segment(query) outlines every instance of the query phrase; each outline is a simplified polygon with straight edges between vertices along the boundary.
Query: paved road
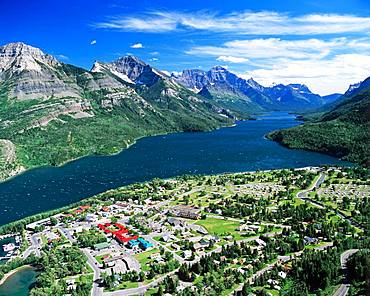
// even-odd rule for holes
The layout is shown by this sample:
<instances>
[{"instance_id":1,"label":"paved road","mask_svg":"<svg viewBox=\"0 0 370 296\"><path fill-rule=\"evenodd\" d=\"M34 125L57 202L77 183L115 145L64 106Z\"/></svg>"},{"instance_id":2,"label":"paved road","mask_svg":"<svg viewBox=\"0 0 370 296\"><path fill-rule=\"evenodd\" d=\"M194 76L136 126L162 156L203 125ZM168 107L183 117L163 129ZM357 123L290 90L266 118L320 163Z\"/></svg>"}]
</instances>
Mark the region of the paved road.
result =
<instances>
[{"instance_id":1,"label":"paved road","mask_svg":"<svg viewBox=\"0 0 370 296\"><path fill-rule=\"evenodd\" d=\"M99 284L98 282L100 278L101 273L99 267L97 266L97 262L87 249L82 249L88 260L87 262L93 270L94 271L93 282L93 287L91 291L91 295L94 296L102 296L103 294L103 288L99 286Z\"/></svg>"},{"instance_id":2,"label":"paved road","mask_svg":"<svg viewBox=\"0 0 370 296\"><path fill-rule=\"evenodd\" d=\"M320 202L314 200L308 197L308 193L319 188L320 186L324 181L326 176L322 173L321 172L319 177L308 189L300 191L297 193L296 197L304 201L306 201L314 205L319 208L323 209L327 207L326 205ZM352 225L360 229L365 230L365 228L349 217L344 215L341 213L337 211L336 214L338 216L342 219L343 219L347 221Z\"/></svg>"},{"instance_id":3,"label":"paved road","mask_svg":"<svg viewBox=\"0 0 370 296\"><path fill-rule=\"evenodd\" d=\"M268 265L264 268L260 270L255 273L244 282L252 283L255 279L271 269L276 265L278 264L287 262L291 260L291 258L300 256L303 252L304 251L298 251L300 252L293 253L292 256L278 256L278 260ZM316 247L315 249L318 250L322 250L332 246L332 242L329 242L324 245ZM244 283L241 283L236 289L232 291L229 295L230 296L234 295L235 290L236 291L241 291L243 287Z\"/></svg>"},{"instance_id":4,"label":"paved road","mask_svg":"<svg viewBox=\"0 0 370 296\"><path fill-rule=\"evenodd\" d=\"M87 262L91 268L92 268L94 273L93 276L93 287L91 291L91 296L102 296L103 294L103 288L99 286L99 282L101 274L101 272L98 266L98 262L96 260L91 254L88 249L81 249L84 254L85 254L87 258ZM73 244L76 240L73 238L68 230L61 226L57 226L56 228L60 230L63 235Z\"/></svg>"},{"instance_id":5,"label":"paved road","mask_svg":"<svg viewBox=\"0 0 370 296\"><path fill-rule=\"evenodd\" d=\"M358 251L358 249L351 249L342 253L340 258L342 270L344 271L345 277L343 282L338 289L334 292L333 296L344 296L348 293L350 285L347 275L346 266L347 261L350 256Z\"/></svg>"},{"instance_id":6,"label":"paved road","mask_svg":"<svg viewBox=\"0 0 370 296\"><path fill-rule=\"evenodd\" d=\"M122 290L111 292L106 292L105 291L104 296L121 296L138 295L142 295L149 289L156 286L161 282L168 276L175 274L178 270L178 269L175 270L162 276L157 279L146 285L143 285L137 288L134 288Z\"/></svg>"},{"instance_id":7,"label":"paved road","mask_svg":"<svg viewBox=\"0 0 370 296\"><path fill-rule=\"evenodd\" d=\"M106 296L120 296L139 295L144 294L149 288L157 286L159 283L163 281L163 279L169 275L175 274L178 270L179 269L177 269L173 271L160 277L149 284L141 286L137 288L126 289L113 292L104 292L103 295ZM259 238L259 236L257 236L248 238L236 242L239 244L242 242L252 241L255 240ZM220 246L215 249L207 253L207 255L211 254L212 253L217 253L221 252L222 248L222 246ZM263 235L275 236L281 232L270 232ZM187 261L189 265L195 263L200 259L198 258L193 261ZM234 244L234 240L225 245L230 245ZM184 263L184 259L180 257L182 260Z\"/></svg>"}]
</instances>

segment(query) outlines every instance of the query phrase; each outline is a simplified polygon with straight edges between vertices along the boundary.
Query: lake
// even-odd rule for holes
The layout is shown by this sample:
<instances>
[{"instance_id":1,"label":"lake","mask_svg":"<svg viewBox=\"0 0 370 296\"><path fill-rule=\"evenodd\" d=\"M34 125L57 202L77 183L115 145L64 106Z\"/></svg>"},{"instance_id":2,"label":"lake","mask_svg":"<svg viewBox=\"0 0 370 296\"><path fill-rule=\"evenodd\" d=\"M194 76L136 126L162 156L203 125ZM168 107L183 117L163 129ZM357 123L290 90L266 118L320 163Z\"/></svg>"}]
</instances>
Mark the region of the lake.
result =
<instances>
[{"instance_id":1,"label":"lake","mask_svg":"<svg viewBox=\"0 0 370 296\"><path fill-rule=\"evenodd\" d=\"M68 163L61 167L43 167L30 170L20 175L0 184L0 225L40 212L64 206L101 192L127 184L149 180L156 178L167 178L184 174L211 174L227 172L235 172L313 166L326 164L345 165L350 164L329 156L312 152L287 149L272 141L265 139L264 135L273 130L291 127L300 124L293 115L281 112L275 112L258 117L256 120L238 122L234 127L223 128L209 132L177 133L160 136L149 137L138 140L136 144L116 155L110 156L95 156L85 157Z\"/></svg>"},{"instance_id":2,"label":"lake","mask_svg":"<svg viewBox=\"0 0 370 296\"><path fill-rule=\"evenodd\" d=\"M9 277L0 287L0 296L25 296L29 295L29 291L32 286L36 280L37 273L34 268L28 266L21 269Z\"/></svg>"}]
</instances>

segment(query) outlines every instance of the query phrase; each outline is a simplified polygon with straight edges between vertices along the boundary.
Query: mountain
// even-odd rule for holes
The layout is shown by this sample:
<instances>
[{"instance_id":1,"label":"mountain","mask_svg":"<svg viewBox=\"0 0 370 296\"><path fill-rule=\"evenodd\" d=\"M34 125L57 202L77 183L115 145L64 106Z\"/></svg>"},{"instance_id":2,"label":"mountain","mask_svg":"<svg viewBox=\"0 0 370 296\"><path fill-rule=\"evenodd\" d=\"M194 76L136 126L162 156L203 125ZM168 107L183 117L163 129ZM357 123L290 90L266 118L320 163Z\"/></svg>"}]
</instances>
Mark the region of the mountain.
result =
<instances>
[{"instance_id":1,"label":"mountain","mask_svg":"<svg viewBox=\"0 0 370 296\"><path fill-rule=\"evenodd\" d=\"M302 84L290 84L288 85L278 84L271 87L264 88L263 92L272 99L272 103L271 108L283 111L302 111L312 109L322 105L324 103L323 99L319 95L312 93L306 85Z\"/></svg>"},{"instance_id":2,"label":"mountain","mask_svg":"<svg viewBox=\"0 0 370 296\"><path fill-rule=\"evenodd\" d=\"M290 148L305 149L325 153L370 167L370 90L370 77L354 89L350 89L329 111L325 112L311 121L299 126L285 130L278 131L270 133L268 137Z\"/></svg>"},{"instance_id":3,"label":"mountain","mask_svg":"<svg viewBox=\"0 0 370 296\"><path fill-rule=\"evenodd\" d=\"M330 104L336 101L341 97L342 97L343 94L337 93L332 94L323 96L322 97L324 104Z\"/></svg>"},{"instance_id":4,"label":"mountain","mask_svg":"<svg viewBox=\"0 0 370 296\"><path fill-rule=\"evenodd\" d=\"M257 84L254 80L252 84L232 73L223 67L219 66L215 66L208 71L198 70L200 69L185 70L179 75L173 77L178 83L188 88L198 92L201 95L220 107L227 108L240 117L248 117L253 112L259 112L264 110L263 106L269 104L269 98L259 91Z\"/></svg>"},{"instance_id":5,"label":"mountain","mask_svg":"<svg viewBox=\"0 0 370 296\"><path fill-rule=\"evenodd\" d=\"M172 75L173 78L180 84L197 92L220 106L230 109L235 113L244 114L249 114L252 112L275 110L298 112L316 108L323 105L327 101L320 96L311 92L308 87L302 84L292 84L286 85L280 84L269 87L264 87L251 78L246 80L234 74L221 66L215 66L208 71L198 70L200 69L185 70L179 75Z\"/></svg>"},{"instance_id":6,"label":"mountain","mask_svg":"<svg viewBox=\"0 0 370 296\"><path fill-rule=\"evenodd\" d=\"M96 61L92 67L91 72L97 72L110 73L123 80L129 83L150 86L154 85L159 79L168 77L165 74L153 68L149 65L145 63L138 58L132 55L128 56L122 57L115 61L110 63L103 63Z\"/></svg>"},{"instance_id":7,"label":"mountain","mask_svg":"<svg viewBox=\"0 0 370 296\"><path fill-rule=\"evenodd\" d=\"M21 43L11 43L0 48L0 178L4 178L23 169L41 165L58 165L75 158L91 154L107 154L117 152L133 143L139 137L176 131L187 131L208 130L233 123L233 119L228 111L210 102L179 84L169 77L133 56L123 57L111 63L95 62L91 71L60 62L53 56L43 53L40 49Z\"/></svg>"}]
</instances>

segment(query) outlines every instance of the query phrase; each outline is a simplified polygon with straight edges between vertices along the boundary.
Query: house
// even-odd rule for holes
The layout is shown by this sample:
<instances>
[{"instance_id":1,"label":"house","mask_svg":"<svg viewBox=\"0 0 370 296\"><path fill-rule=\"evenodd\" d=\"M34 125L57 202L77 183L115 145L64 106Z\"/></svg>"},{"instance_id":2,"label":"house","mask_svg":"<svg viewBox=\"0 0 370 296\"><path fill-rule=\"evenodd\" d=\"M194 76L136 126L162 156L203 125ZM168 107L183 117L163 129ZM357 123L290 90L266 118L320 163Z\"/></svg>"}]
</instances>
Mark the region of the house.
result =
<instances>
[{"instance_id":1,"label":"house","mask_svg":"<svg viewBox=\"0 0 370 296\"><path fill-rule=\"evenodd\" d=\"M88 213L85 218L86 221L92 223L97 221L98 220L98 216L97 215Z\"/></svg>"},{"instance_id":2,"label":"house","mask_svg":"<svg viewBox=\"0 0 370 296\"><path fill-rule=\"evenodd\" d=\"M142 238L138 238L137 240L138 240L140 247L144 250L146 250L154 246L153 245L153 244L149 242Z\"/></svg>"},{"instance_id":3,"label":"house","mask_svg":"<svg viewBox=\"0 0 370 296\"><path fill-rule=\"evenodd\" d=\"M67 279L66 282L67 287L67 291L71 291L76 289L75 279Z\"/></svg>"},{"instance_id":4,"label":"house","mask_svg":"<svg viewBox=\"0 0 370 296\"><path fill-rule=\"evenodd\" d=\"M165 235L162 237L162 241L167 242L171 241L176 239L176 238L175 236L171 234L172 235Z\"/></svg>"},{"instance_id":5,"label":"house","mask_svg":"<svg viewBox=\"0 0 370 296\"><path fill-rule=\"evenodd\" d=\"M196 231L201 234L204 235L208 234L207 230L203 227L199 225L194 224L190 224L189 227L192 230Z\"/></svg>"},{"instance_id":6,"label":"house","mask_svg":"<svg viewBox=\"0 0 370 296\"><path fill-rule=\"evenodd\" d=\"M149 257L153 260L158 259L156 258L161 258L161 254L159 253L155 253L153 254Z\"/></svg>"},{"instance_id":7,"label":"house","mask_svg":"<svg viewBox=\"0 0 370 296\"><path fill-rule=\"evenodd\" d=\"M169 217L167 220L168 223L173 226L183 226L185 222L179 219L173 218L174 217Z\"/></svg>"},{"instance_id":8,"label":"house","mask_svg":"<svg viewBox=\"0 0 370 296\"><path fill-rule=\"evenodd\" d=\"M186 259L191 257L192 255L192 251L188 250L185 250L183 253L183 257Z\"/></svg>"},{"instance_id":9,"label":"house","mask_svg":"<svg viewBox=\"0 0 370 296\"><path fill-rule=\"evenodd\" d=\"M257 244L261 247L265 247L266 246L266 242L258 238L255 240Z\"/></svg>"},{"instance_id":10,"label":"house","mask_svg":"<svg viewBox=\"0 0 370 296\"><path fill-rule=\"evenodd\" d=\"M259 230L259 226L257 225L251 225L243 224L238 227L238 231L253 231L257 232Z\"/></svg>"},{"instance_id":11,"label":"house","mask_svg":"<svg viewBox=\"0 0 370 296\"><path fill-rule=\"evenodd\" d=\"M94 250L99 251L106 249L110 247L110 244L107 242L103 242L101 243L95 244L94 246Z\"/></svg>"},{"instance_id":12,"label":"house","mask_svg":"<svg viewBox=\"0 0 370 296\"><path fill-rule=\"evenodd\" d=\"M139 245L139 241L137 240L130 240L128 243L128 247L133 248L134 248L134 247Z\"/></svg>"},{"instance_id":13,"label":"house","mask_svg":"<svg viewBox=\"0 0 370 296\"><path fill-rule=\"evenodd\" d=\"M220 238L218 236L214 235L208 235L203 238L210 241L211 241L215 243L220 242Z\"/></svg>"},{"instance_id":14,"label":"house","mask_svg":"<svg viewBox=\"0 0 370 296\"><path fill-rule=\"evenodd\" d=\"M60 236L57 234L53 232L49 231L45 233L45 236L49 244L50 243L51 243L60 239Z\"/></svg>"},{"instance_id":15,"label":"house","mask_svg":"<svg viewBox=\"0 0 370 296\"><path fill-rule=\"evenodd\" d=\"M304 238L304 243L307 244L314 244L318 242L318 239L316 238L314 238L306 236Z\"/></svg>"},{"instance_id":16,"label":"house","mask_svg":"<svg viewBox=\"0 0 370 296\"><path fill-rule=\"evenodd\" d=\"M190 206L179 205L181 206L176 206L171 209L170 212L174 215L178 217L180 217L192 219L196 220L201 218L200 211L201 210L194 207Z\"/></svg>"},{"instance_id":17,"label":"house","mask_svg":"<svg viewBox=\"0 0 370 296\"><path fill-rule=\"evenodd\" d=\"M210 241L206 239L202 238L199 242L204 248L206 248L210 246Z\"/></svg>"},{"instance_id":18,"label":"house","mask_svg":"<svg viewBox=\"0 0 370 296\"><path fill-rule=\"evenodd\" d=\"M204 246L203 246L199 243L195 243L193 246L194 250L197 251L204 248Z\"/></svg>"}]
</instances>

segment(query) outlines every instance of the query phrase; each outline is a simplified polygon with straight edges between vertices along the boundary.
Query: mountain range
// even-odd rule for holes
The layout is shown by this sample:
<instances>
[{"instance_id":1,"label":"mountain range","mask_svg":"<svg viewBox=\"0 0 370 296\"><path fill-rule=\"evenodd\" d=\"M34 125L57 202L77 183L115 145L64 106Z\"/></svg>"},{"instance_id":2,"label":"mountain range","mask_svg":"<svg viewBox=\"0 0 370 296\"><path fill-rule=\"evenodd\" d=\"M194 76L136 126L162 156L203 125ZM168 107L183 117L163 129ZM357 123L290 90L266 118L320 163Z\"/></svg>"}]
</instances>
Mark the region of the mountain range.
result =
<instances>
[{"instance_id":1,"label":"mountain range","mask_svg":"<svg viewBox=\"0 0 370 296\"><path fill-rule=\"evenodd\" d=\"M63 63L38 49L22 43L13 43L0 47L0 132L2 141L0 143L0 171L3 178L23 169L41 165L58 165L75 158L91 154L105 154L117 152L133 143L138 138L149 135L179 131L189 131L208 130L232 124L234 118L227 110L210 103L206 99L182 86L172 79L141 61L137 57L128 56L111 63L102 63L96 62L90 71L71 65Z\"/></svg>"},{"instance_id":2,"label":"mountain range","mask_svg":"<svg viewBox=\"0 0 370 296\"><path fill-rule=\"evenodd\" d=\"M126 56L109 63L96 61L90 70L64 63L32 46L17 42L0 47L0 179L28 168L41 165L59 165L69 160L86 155L115 153L130 145L138 138L150 135L179 131L202 131L232 124L237 118L246 119L253 113L274 110L283 110L293 112L305 111L335 102L338 96L324 97L312 93L307 86L300 84L278 85L264 87L251 78L246 80L220 66L216 66L208 71L196 70L185 70L179 75L169 75L147 64L135 56ZM362 89L360 85L352 88Z\"/></svg>"},{"instance_id":3,"label":"mountain range","mask_svg":"<svg viewBox=\"0 0 370 296\"><path fill-rule=\"evenodd\" d=\"M263 110L274 110L296 112L301 112L320 107L327 103L334 101L340 95L336 94L322 97L320 95L312 93L306 85L302 84L290 84L286 85L280 84L274 85L270 87L265 87L261 85L252 78L246 80L232 73L225 68L220 66L216 66L207 71L197 69L189 70L184 70L181 74L177 75L172 74L172 77L180 84L194 91L218 105L233 110L242 115Z\"/></svg>"}]
</instances>

